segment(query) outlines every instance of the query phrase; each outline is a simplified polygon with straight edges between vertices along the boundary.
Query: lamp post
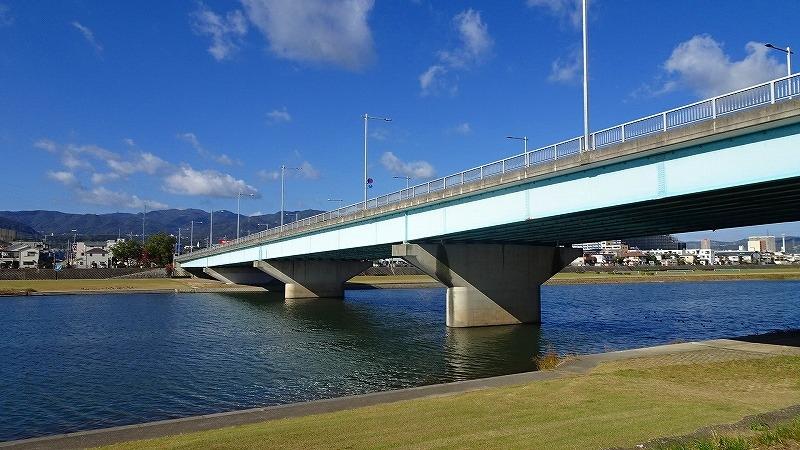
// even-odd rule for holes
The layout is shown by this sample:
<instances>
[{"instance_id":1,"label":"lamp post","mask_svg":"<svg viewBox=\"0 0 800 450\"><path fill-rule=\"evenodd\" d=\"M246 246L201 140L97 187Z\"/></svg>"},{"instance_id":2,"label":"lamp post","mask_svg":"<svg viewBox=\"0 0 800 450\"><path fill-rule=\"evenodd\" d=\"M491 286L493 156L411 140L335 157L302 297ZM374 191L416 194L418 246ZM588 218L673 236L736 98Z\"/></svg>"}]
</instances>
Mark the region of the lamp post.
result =
<instances>
[{"instance_id":1,"label":"lamp post","mask_svg":"<svg viewBox=\"0 0 800 450\"><path fill-rule=\"evenodd\" d=\"M213 246L213 213L215 212L212 207L210 214L210 222L209 235L209 239L208 248L214 247ZM220 210L216 212L222 212L222 210Z\"/></svg>"},{"instance_id":2,"label":"lamp post","mask_svg":"<svg viewBox=\"0 0 800 450\"><path fill-rule=\"evenodd\" d=\"M245 194L240 190L237 194L237 219L236 238L238 241L240 234L240 200L242 196L242 195L246 195L252 199L255 195L251 193L247 194Z\"/></svg>"},{"instance_id":3,"label":"lamp post","mask_svg":"<svg viewBox=\"0 0 800 450\"><path fill-rule=\"evenodd\" d=\"M766 43L765 46L769 48L783 52L786 54L787 76L792 76L791 61L791 55L794 53L788 45L785 49L777 47L770 43Z\"/></svg>"},{"instance_id":4,"label":"lamp post","mask_svg":"<svg viewBox=\"0 0 800 450\"><path fill-rule=\"evenodd\" d=\"M362 116L364 121L364 177L362 181L363 183L363 196L364 208L366 211L367 205L367 193L369 176L368 175L368 120L381 120L385 122L390 122L393 120L391 118L381 117L377 117L371 116L366 113Z\"/></svg>"},{"instance_id":5,"label":"lamp post","mask_svg":"<svg viewBox=\"0 0 800 450\"><path fill-rule=\"evenodd\" d=\"M411 177L409 176L393 176L394 179L405 179L406 183L406 188L407 190L410 186L410 181Z\"/></svg>"},{"instance_id":6,"label":"lamp post","mask_svg":"<svg viewBox=\"0 0 800 450\"><path fill-rule=\"evenodd\" d=\"M195 223L202 224L204 223L201 221L197 221L193 220L189 223L191 223L190 228L190 254L191 252L192 254L194 245L193 240L193 227Z\"/></svg>"},{"instance_id":7,"label":"lamp post","mask_svg":"<svg viewBox=\"0 0 800 450\"><path fill-rule=\"evenodd\" d=\"M582 0L582 30L583 52L583 105L584 127L584 144L582 150L586 151L590 149L589 136L589 105L588 82L588 34L587 11L587 0Z\"/></svg>"},{"instance_id":8,"label":"lamp post","mask_svg":"<svg viewBox=\"0 0 800 450\"><path fill-rule=\"evenodd\" d=\"M282 164L281 169L281 209L280 222L281 228L284 224L285 199L285 170L295 170L299 172L300 168L294 167L288 167Z\"/></svg>"},{"instance_id":9,"label":"lamp post","mask_svg":"<svg viewBox=\"0 0 800 450\"><path fill-rule=\"evenodd\" d=\"M507 139L518 140L522 140L524 143L524 152L527 153L528 149L528 137L526 136L519 137L515 136L506 136Z\"/></svg>"}]
</instances>

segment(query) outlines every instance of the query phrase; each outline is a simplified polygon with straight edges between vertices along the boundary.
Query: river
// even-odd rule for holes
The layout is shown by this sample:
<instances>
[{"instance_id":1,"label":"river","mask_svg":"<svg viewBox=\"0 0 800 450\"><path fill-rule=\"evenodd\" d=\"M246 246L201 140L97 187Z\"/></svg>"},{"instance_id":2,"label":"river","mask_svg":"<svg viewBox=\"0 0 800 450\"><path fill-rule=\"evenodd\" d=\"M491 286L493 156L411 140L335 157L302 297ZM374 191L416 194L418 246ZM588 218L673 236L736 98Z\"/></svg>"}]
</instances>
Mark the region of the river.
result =
<instances>
[{"instance_id":1,"label":"river","mask_svg":"<svg viewBox=\"0 0 800 450\"><path fill-rule=\"evenodd\" d=\"M647 346L678 340L696 340L760 333L777 329L800 328L800 281L734 281L726 282L543 286L542 291L542 326L525 325L451 330L444 326L444 289L429 289L348 291L345 300L286 301L271 294L114 294L0 298L0 441L269 405L280 404L534 370L533 355L551 349L560 353L587 353Z\"/></svg>"}]
</instances>

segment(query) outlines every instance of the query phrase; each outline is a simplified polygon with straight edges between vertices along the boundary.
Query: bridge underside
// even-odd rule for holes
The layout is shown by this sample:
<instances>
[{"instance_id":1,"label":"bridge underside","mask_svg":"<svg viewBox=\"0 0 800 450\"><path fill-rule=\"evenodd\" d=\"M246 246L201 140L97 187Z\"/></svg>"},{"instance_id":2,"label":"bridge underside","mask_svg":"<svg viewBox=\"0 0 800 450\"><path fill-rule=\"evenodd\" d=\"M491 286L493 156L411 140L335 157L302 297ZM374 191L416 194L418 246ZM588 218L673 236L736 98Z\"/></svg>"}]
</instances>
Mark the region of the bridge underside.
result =
<instances>
[{"instance_id":1,"label":"bridge underside","mask_svg":"<svg viewBox=\"0 0 800 450\"><path fill-rule=\"evenodd\" d=\"M672 197L539 219L534 219L523 222L435 237L415 242L440 243L497 243L553 246L622 238L718 229L800 220L800 177ZM380 259L392 256L391 244L351 249L297 256L293 259Z\"/></svg>"}]
</instances>

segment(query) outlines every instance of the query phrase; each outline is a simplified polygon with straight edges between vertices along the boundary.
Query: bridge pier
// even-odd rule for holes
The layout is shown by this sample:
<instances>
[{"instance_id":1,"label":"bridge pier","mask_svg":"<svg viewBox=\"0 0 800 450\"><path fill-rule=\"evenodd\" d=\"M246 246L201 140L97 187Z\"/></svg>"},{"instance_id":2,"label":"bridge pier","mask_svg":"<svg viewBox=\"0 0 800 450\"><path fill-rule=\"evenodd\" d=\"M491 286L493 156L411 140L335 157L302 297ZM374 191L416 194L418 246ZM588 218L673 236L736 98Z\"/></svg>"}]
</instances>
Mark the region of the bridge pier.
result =
<instances>
[{"instance_id":1,"label":"bridge pier","mask_svg":"<svg viewBox=\"0 0 800 450\"><path fill-rule=\"evenodd\" d=\"M276 283L275 279L262 272L251 267L226 267L221 266L217 267L204 267L202 271L206 275L221 282L228 284L236 284L258 286L265 286Z\"/></svg>"},{"instance_id":2,"label":"bridge pier","mask_svg":"<svg viewBox=\"0 0 800 450\"><path fill-rule=\"evenodd\" d=\"M314 298L340 298L344 296L344 285L346 281L362 272L372 265L370 261L350 260L273 260L267 261L260 260L252 262L254 267L285 284L285 299Z\"/></svg>"},{"instance_id":3,"label":"bridge pier","mask_svg":"<svg viewBox=\"0 0 800 450\"><path fill-rule=\"evenodd\" d=\"M537 323L541 322L540 285L582 254L582 249L523 245L487 244L424 244L397 244L392 247L393 256L403 258L447 287L446 322L447 327L469 327L526 323Z\"/></svg>"}]
</instances>

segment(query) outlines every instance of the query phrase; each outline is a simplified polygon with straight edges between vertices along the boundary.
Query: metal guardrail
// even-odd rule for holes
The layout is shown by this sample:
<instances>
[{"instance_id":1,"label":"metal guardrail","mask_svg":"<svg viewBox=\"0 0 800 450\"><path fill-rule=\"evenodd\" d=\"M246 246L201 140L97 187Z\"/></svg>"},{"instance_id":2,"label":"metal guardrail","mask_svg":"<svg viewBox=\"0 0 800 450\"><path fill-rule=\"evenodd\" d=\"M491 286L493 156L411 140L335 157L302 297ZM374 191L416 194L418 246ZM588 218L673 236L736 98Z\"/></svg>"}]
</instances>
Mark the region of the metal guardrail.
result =
<instances>
[{"instance_id":1,"label":"metal guardrail","mask_svg":"<svg viewBox=\"0 0 800 450\"><path fill-rule=\"evenodd\" d=\"M271 237L281 237L288 232L341 218L360 211L364 211L423 196L457 186L533 166L587 151L600 151L605 147L702 121L712 119L749 108L770 104L800 95L800 74L794 74L652 115L594 132L590 134L590 147L586 146L581 136L433 180L414 186L370 199L365 203L361 202L289 223L282 226L260 232L176 258L177 261L194 259L214 254L221 250L232 250Z\"/></svg>"}]
</instances>

